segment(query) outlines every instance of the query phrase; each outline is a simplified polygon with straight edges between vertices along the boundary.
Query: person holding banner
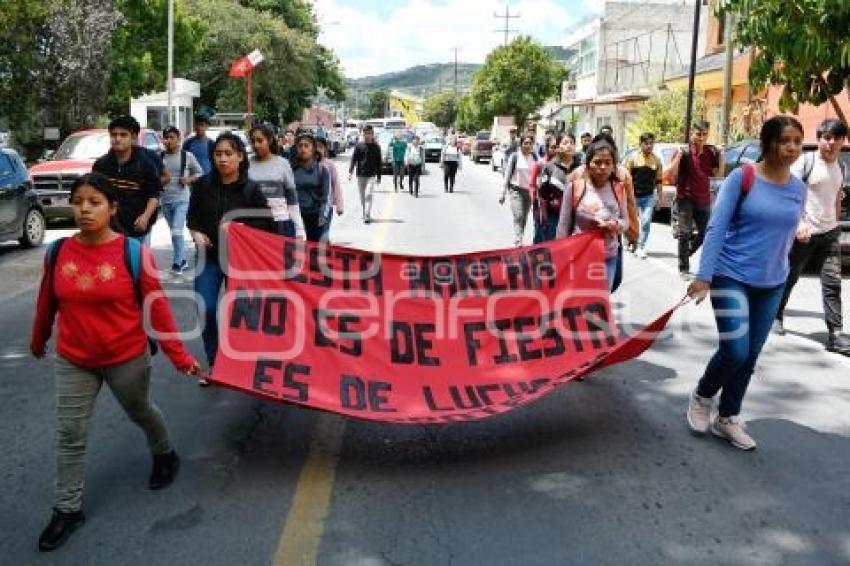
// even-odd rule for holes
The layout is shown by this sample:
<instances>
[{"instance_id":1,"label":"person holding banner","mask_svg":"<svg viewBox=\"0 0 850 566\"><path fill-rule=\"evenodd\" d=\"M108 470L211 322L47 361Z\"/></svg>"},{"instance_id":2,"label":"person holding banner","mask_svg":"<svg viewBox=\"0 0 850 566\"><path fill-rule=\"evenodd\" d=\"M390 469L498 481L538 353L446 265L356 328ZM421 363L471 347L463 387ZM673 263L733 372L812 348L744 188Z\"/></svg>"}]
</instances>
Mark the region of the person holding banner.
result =
<instances>
[{"instance_id":1,"label":"person holding banner","mask_svg":"<svg viewBox=\"0 0 850 566\"><path fill-rule=\"evenodd\" d=\"M232 219L235 212L245 213L245 219L239 221L272 233L278 232L266 198L258 184L248 177L249 164L245 147L239 137L229 131L217 137L213 147L213 171L196 182L192 190L188 215L188 225L198 253L197 267L199 266L194 282L194 289L199 301L199 315L204 322L202 334L205 353L211 369L218 350L218 298L225 275L226 260L219 245L219 233L223 221ZM207 386L206 379L201 379L199 385Z\"/></svg>"},{"instance_id":2,"label":"person holding banner","mask_svg":"<svg viewBox=\"0 0 850 566\"><path fill-rule=\"evenodd\" d=\"M289 161L280 156L276 138L268 125L257 125L250 130L249 136L255 155L251 160L248 175L251 180L257 183L267 200L272 211L278 233L285 236L304 239L305 235L304 225L299 206L293 174Z\"/></svg>"},{"instance_id":3,"label":"person holding banner","mask_svg":"<svg viewBox=\"0 0 850 566\"><path fill-rule=\"evenodd\" d=\"M605 139L591 143L587 150L585 172L581 177L572 181L568 186L562 202L556 233L556 237L561 238L588 232L597 232L605 239L605 272L608 291L613 289L616 272L621 236L629 227L625 185L617 175L616 162L616 150Z\"/></svg>"},{"instance_id":4,"label":"person holding banner","mask_svg":"<svg viewBox=\"0 0 850 566\"><path fill-rule=\"evenodd\" d=\"M791 116L775 116L764 123L760 136L763 161L755 165L747 165L732 172L722 184L706 232L700 264L695 280L688 286L688 295L699 303L710 293L719 335L719 348L709 362L696 388L690 396L686 414L688 425L695 434L703 435L709 431L742 450L754 450L757 444L742 426L739 416L743 399L763 345L767 338L780 304L789 270L789 253L806 204L806 185L791 173L791 167L800 155L804 133L800 123ZM713 398L720 391L719 414L711 421Z\"/></svg>"},{"instance_id":5,"label":"person holding banner","mask_svg":"<svg viewBox=\"0 0 850 566\"><path fill-rule=\"evenodd\" d=\"M98 394L103 384L107 384L127 415L145 432L154 463L148 485L150 489L163 489L172 483L179 469L179 459L170 441L162 415L150 399L151 366L149 340L145 330L143 308L148 312L150 325L158 336L175 336L178 330L159 282L157 266L149 248L121 233L118 220L118 194L106 176L91 172L76 179L70 189L70 203L79 233L55 242L47 250L30 345L32 356L43 358L58 313L55 365L56 423L56 474L54 504L51 520L39 537L38 548L42 552L57 549L84 521L82 506L88 429ZM159 344L178 371L191 375L201 375L200 366L177 338L159 338Z\"/></svg>"},{"instance_id":6,"label":"person holding banner","mask_svg":"<svg viewBox=\"0 0 850 566\"><path fill-rule=\"evenodd\" d=\"M291 161L299 204L304 222L307 241L319 242L326 233L325 226L332 208L331 195L331 175L328 169L319 163L316 152L316 140L314 134L308 129L297 131L296 138L296 157Z\"/></svg>"}]
</instances>

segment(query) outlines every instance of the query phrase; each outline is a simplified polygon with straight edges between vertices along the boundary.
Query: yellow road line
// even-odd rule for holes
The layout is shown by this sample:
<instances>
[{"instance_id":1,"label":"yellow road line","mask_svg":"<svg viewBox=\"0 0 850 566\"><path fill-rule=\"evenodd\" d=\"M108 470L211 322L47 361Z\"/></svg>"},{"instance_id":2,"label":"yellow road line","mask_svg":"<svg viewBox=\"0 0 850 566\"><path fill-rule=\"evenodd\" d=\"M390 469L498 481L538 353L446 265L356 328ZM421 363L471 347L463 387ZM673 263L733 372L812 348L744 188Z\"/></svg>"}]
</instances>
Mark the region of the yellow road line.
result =
<instances>
[{"instance_id":1,"label":"yellow road line","mask_svg":"<svg viewBox=\"0 0 850 566\"><path fill-rule=\"evenodd\" d=\"M312 566L317 564L319 547L321 543L326 519L329 512L335 474L342 446L347 421L344 417L323 413L318 416L307 458L300 473L292 503L284 523L272 564L276 566ZM384 246L390 222L383 222L375 235L376 250ZM387 201L382 211L382 219L387 220L394 210L398 194L393 193Z\"/></svg>"}]
</instances>

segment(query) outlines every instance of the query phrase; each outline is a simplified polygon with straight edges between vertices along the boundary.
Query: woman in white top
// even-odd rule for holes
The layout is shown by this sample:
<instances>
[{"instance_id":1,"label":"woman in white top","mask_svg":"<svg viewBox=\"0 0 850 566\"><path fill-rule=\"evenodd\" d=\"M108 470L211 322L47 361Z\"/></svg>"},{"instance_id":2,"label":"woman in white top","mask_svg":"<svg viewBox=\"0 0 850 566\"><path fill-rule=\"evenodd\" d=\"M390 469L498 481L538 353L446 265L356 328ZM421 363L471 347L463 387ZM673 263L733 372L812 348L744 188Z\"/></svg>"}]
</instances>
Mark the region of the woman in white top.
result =
<instances>
[{"instance_id":1,"label":"woman in white top","mask_svg":"<svg viewBox=\"0 0 850 566\"><path fill-rule=\"evenodd\" d=\"M444 172L444 192L453 193L457 171L461 169L462 165L462 159L460 151L457 147L455 136L450 136L443 147L440 159L440 165Z\"/></svg>"},{"instance_id":2,"label":"woman in white top","mask_svg":"<svg viewBox=\"0 0 850 566\"><path fill-rule=\"evenodd\" d=\"M255 155L250 162L248 177L259 185L271 208L278 233L290 237L305 238L305 231L298 201L292 169L288 161L280 156L276 137L268 126L259 125L250 129L249 136Z\"/></svg>"},{"instance_id":3,"label":"woman in white top","mask_svg":"<svg viewBox=\"0 0 850 566\"><path fill-rule=\"evenodd\" d=\"M499 200L499 204L504 204L507 194L510 193L511 209L513 217L514 231L514 245L518 247L522 245L526 226L532 201L531 175L537 159L533 152L534 146L534 136L526 134L521 137L519 150L511 154L505 169L505 180L503 192Z\"/></svg>"}]
</instances>

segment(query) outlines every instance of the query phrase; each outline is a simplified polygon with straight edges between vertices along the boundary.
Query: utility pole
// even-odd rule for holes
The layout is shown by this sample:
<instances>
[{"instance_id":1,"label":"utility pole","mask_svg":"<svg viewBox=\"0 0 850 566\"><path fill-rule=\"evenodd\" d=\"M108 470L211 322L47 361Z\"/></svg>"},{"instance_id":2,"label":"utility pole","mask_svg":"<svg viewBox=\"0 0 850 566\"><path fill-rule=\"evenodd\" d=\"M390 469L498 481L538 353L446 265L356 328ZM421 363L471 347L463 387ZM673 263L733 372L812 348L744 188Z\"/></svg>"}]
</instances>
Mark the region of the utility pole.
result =
<instances>
[{"instance_id":1,"label":"utility pole","mask_svg":"<svg viewBox=\"0 0 850 566\"><path fill-rule=\"evenodd\" d=\"M510 33L518 33L518 29L510 29L510 20L515 19L520 19L521 13L511 14L509 5L506 4L505 14L494 13L494 18L504 20L504 28L495 30L498 33L504 33L504 45L507 46Z\"/></svg>"},{"instance_id":2,"label":"utility pole","mask_svg":"<svg viewBox=\"0 0 850 566\"><path fill-rule=\"evenodd\" d=\"M463 50L458 46L454 46L456 47L449 49L454 52L454 95L456 101L459 95L458 74L458 53Z\"/></svg>"},{"instance_id":3,"label":"utility pole","mask_svg":"<svg viewBox=\"0 0 850 566\"><path fill-rule=\"evenodd\" d=\"M724 70L723 100L722 131L722 143L728 146L730 135L731 104L732 94L733 48L733 35L732 31L735 21L734 14L729 11L722 15L725 21L724 34L724 45L725 49Z\"/></svg>"},{"instance_id":4,"label":"utility pole","mask_svg":"<svg viewBox=\"0 0 850 566\"><path fill-rule=\"evenodd\" d=\"M166 126L175 125L173 102L173 73L174 51L174 0L168 0L167 31L167 100L168 110L167 108L168 117Z\"/></svg>"},{"instance_id":5,"label":"utility pole","mask_svg":"<svg viewBox=\"0 0 850 566\"><path fill-rule=\"evenodd\" d=\"M700 31L700 15L702 0L695 0L694 19L692 43L690 58L689 80L688 83L687 104L685 130L685 143L690 145L690 138L691 124L693 117L693 108L695 84L696 63L698 46Z\"/></svg>"}]
</instances>

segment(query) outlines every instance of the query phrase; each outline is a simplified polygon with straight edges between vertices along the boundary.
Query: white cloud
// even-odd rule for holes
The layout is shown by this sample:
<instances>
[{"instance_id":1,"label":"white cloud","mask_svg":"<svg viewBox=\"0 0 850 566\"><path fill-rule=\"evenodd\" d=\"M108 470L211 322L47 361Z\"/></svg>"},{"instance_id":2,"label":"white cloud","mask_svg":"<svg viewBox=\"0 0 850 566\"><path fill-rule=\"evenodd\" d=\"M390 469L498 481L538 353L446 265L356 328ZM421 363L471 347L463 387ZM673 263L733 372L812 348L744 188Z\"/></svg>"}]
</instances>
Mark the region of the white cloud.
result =
<instances>
[{"instance_id":1,"label":"white cloud","mask_svg":"<svg viewBox=\"0 0 850 566\"><path fill-rule=\"evenodd\" d=\"M459 55L460 62L482 63L489 51L501 44L503 35L493 31L504 26L504 21L492 17L495 11L504 11L504 3L491 0L413 0L379 16L357 5L357 0L315 0L314 7L324 25L320 40L334 50L342 62L346 75L353 78L401 70L419 64L453 61L452 48L457 44L462 50ZM565 35L564 30L573 25L585 14L592 3L587 0L524 0L511 2L511 13L521 13L520 20L511 20L511 27L548 45L560 45Z\"/></svg>"}]
</instances>

